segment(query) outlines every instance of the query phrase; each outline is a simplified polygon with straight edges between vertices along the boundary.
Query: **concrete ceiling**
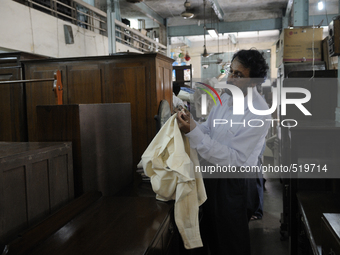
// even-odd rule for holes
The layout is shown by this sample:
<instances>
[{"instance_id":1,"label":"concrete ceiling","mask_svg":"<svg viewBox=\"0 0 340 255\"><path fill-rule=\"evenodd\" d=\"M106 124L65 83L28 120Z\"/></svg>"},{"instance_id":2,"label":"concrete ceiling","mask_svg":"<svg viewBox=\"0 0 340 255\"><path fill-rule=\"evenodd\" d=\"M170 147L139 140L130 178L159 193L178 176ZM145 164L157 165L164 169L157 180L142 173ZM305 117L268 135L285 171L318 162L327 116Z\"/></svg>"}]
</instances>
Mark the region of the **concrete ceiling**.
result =
<instances>
[{"instance_id":1,"label":"concrete ceiling","mask_svg":"<svg viewBox=\"0 0 340 255\"><path fill-rule=\"evenodd\" d=\"M216 2L224 13L223 20L225 22L229 22L255 20L264 19L281 18L287 7L288 0L210 0L206 0L206 7L205 18L207 23L210 23L210 21L217 22L217 18L213 10L211 12L211 5L210 1ZM185 9L184 4L185 0L145 0L141 2L151 9L160 16L168 21L168 26L179 26L197 24L198 22L203 23L204 17L203 0L188 0L191 4L189 11L196 15L191 19L182 19L181 14ZM127 2L126 0L119 0L121 16L127 18L135 18L146 19L148 18L135 4ZM338 13L338 6L339 0L322 0L325 2L326 10L320 11L324 14L331 14ZM309 11L310 15L317 15L321 13L317 8L317 4L319 0L309 0Z\"/></svg>"},{"instance_id":2,"label":"concrete ceiling","mask_svg":"<svg viewBox=\"0 0 340 255\"><path fill-rule=\"evenodd\" d=\"M185 0L144 0L142 3L144 7L150 10L162 19L166 19L168 27L180 27L193 25L197 25L203 27L204 19L208 25L210 23L218 25L218 19L211 7L211 2L215 2L224 13L223 20L219 20L224 23L233 22L240 22L240 25L245 22L258 20L281 19L285 14L289 0L206 0L205 17L204 16L203 0L188 0L191 4L189 11L196 15L191 19L184 19L180 14L185 11L184 4ZM150 13L147 13L136 4L130 3L126 0L119 0L121 17L129 19L144 19L149 26L159 26L155 20L150 19ZM323 0L326 8L320 12L317 8L317 4L319 0L309 0L309 15L326 15L337 14L339 9L339 0ZM279 30L274 31L269 31L270 36L266 33L256 31L254 38L268 38L273 39L273 36L278 37ZM203 36L193 36L189 39L194 42L203 40ZM101 8L105 11L107 0L96 0L102 3ZM235 34L237 40L243 33ZM330 20L326 21L322 24L325 26ZM292 13L294 13L294 3L292 6ZM208 35L207 40L210 39Z\"/></svg>"}]
</instances>

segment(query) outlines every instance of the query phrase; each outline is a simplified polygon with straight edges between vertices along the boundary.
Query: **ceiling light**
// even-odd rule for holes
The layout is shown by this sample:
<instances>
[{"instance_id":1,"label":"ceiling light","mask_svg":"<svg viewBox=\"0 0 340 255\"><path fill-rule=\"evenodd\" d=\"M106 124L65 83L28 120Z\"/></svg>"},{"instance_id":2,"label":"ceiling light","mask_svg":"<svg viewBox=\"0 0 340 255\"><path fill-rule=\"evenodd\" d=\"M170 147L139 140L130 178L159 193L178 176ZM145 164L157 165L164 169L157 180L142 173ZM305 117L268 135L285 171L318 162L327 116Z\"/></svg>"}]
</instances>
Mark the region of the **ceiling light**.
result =
<instances>
[{"instance_id":1,"label":"ceiling light","mask_svg":"<svg viewBox=\"0 0 340 255\"><path fill-rule=\"evenodd\" d=\"M185 19L189 19L193 17L194 15L194 14L187 11L185 11L181 13L181 16Z\"/></svg>"},{"instance_id":2,"label":"ceiling light","mask_svg":"<svg viewBox=\"0 0 340 255\"><path fill-rule=\"evenodd\" d=\"M202 55L202 56L206 58L210 56L212 54L207 53L207 50L205 44L204 46L204 51Z\"/></svg>"},{"instance_id":3,"label":"ceiling light","mask_svg":"<svg viewBox=\"0 0 340 255\"><path fill-rule=\"evenodd\" d=\"M218 37L218 33L217 33L216 29L212 28L208 28L207 30L210 36L213 37Z\"/></svg>"},{"instance_id":4,"label":"ceiling light","mask_svg":"<svg viewBox=\"0 0 340 255\"><path fill-rule=\"evenodd\" d=\"M319 1L318 4L318 10L323 10L324 6L323 1Z\"/></svg>"}]
</instances>

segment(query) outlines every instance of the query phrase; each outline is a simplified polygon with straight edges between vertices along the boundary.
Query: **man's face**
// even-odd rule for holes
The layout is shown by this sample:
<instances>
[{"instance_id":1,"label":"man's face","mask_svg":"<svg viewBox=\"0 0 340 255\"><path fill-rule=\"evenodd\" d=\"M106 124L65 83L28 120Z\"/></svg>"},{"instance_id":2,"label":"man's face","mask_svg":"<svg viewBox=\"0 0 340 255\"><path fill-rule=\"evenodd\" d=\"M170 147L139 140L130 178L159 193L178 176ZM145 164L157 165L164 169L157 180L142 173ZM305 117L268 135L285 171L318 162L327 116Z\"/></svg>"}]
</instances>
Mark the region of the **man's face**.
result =
<instances>
[{"instance_id":1,"label":"man's face","mask_svg":"<svg viewBox=\"0 0 340 255\"><path fill-rule=\"evenodd\" d=\"M241 89L242 90L244 95L246 96L247 94L247 88L249 87L253 87L256 85L251 83L251 79L249 78L250 74L250 68L245 68L238 60L238 58L235 58L231 64L230 67L230 71L228 75L227 82L229 84L234 85Z\"/></svg>"}]
</instances>

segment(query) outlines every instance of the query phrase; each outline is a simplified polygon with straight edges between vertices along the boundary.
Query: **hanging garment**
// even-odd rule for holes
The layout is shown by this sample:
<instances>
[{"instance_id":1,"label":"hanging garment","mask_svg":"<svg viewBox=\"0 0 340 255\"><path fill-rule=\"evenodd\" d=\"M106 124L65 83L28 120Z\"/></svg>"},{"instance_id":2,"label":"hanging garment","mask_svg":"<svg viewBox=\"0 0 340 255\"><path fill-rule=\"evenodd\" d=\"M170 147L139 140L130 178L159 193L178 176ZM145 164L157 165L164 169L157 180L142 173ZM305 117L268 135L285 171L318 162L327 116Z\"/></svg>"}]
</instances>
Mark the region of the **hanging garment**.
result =
<instances>
[{"instance_id":1,"label":"hanging garment","mask_svg":"<svg viewBox=\"0 0 340 255\"><path fill-rule=\"evenodd\" d=\"M197 153L195 150L190 148L189 141L179 130L175 113L165 124L152 141L142 156L143 168L146 175L149 176L153 190L157 194L156 199L163 201L175 200L174 216L176 224L186 249L191 249L203 246L199 230L199 225L198 216L199 206L203 204L207 198L206 195L202 177L200 172L195 172L195 167L199 165Z\"/></svg>"}]
</instances>

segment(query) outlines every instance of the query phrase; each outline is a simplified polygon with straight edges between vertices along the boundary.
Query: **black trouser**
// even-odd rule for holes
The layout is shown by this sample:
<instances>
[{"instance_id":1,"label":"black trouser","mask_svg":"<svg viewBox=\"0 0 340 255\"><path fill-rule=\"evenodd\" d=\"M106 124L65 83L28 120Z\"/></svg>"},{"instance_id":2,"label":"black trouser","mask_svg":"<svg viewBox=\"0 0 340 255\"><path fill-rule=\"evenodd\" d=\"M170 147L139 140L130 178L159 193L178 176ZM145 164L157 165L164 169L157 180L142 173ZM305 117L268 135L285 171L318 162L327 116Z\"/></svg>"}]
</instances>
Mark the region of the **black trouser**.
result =
<instances>
[{"instance_id":1,"label":"black trouser","mask_svg":"<svg viewBox=\"0 0 340 255\"><path fill-rule=\"evenodd\" d=\"M204 245L204 249L207 255L207 249L210 249L210 254L237 255L250 255L250 242L247 211L247 179L224 179L205 179L204 181L208 200L202 205L203 215L200 227L201 227L201 233Z\"/></svg>"}]
</instances>

